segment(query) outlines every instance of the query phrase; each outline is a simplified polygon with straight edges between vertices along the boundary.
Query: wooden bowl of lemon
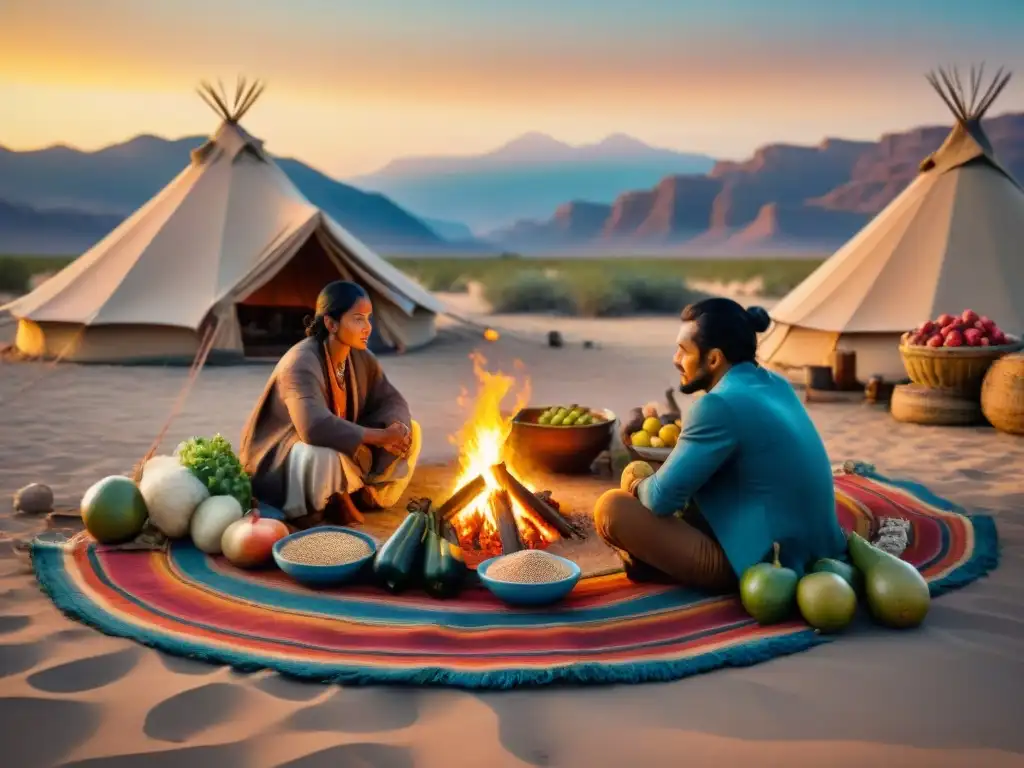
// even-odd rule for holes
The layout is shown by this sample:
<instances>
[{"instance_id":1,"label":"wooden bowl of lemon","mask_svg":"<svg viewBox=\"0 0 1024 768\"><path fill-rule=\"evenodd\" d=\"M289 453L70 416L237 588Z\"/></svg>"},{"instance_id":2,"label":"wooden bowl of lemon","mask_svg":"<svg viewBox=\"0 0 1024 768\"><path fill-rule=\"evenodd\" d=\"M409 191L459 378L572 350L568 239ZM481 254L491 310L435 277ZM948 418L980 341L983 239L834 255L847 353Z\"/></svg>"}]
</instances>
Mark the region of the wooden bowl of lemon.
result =
<instances>
[{"instance_id":1,"label":"wooden bowl of lemon","mask_svg":"<svg viewBox=\"0 0 1024 768\"><path fill-rule=\"evenodd\" d=\"M678 440L682 429L681 419L676 413L660 416L648 410L649 415L644 416L641 421L635 419L625 425L621 436L627 451L633 459L662 463L667 459Z\"/></svg>"}]
</instances>

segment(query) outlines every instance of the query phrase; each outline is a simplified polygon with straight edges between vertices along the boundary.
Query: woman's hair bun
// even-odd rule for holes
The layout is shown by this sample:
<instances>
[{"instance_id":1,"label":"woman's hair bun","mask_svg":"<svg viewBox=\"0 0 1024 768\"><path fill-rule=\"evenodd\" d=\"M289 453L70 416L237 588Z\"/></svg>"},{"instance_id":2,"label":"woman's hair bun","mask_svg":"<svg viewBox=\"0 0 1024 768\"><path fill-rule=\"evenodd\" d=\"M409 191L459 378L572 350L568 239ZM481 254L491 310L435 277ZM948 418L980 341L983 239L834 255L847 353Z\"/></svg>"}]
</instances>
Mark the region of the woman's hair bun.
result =
<instances>
[{"instance_id":1,"label":"woman's hair bun","mask_svg":"<svg viewBox=\"0 0 1024 768\"><path fill-rule=\"evenodd\" d=\"M754 331L759 333L767 330L771 323L771 319L768 313L763 307L757 306L752 306L746 309L747 318Z\"/></svg>"}]
</instances>

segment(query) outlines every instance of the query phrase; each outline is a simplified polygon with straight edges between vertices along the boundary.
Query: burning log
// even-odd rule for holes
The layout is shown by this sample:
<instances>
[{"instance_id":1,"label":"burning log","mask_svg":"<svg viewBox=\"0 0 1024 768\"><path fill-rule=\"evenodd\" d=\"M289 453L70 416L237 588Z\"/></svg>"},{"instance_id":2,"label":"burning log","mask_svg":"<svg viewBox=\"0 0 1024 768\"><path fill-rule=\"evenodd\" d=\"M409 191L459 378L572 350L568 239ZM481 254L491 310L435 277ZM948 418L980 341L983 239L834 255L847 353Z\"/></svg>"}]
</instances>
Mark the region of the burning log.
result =
<instances>
[{"instance_id":1,"label":"burning log","mask_svg":"<svg viewBox=\"0 0 1024 768\"><path fill-rule=\"evenodd\" d=\"M503 463L492 466L492 471L500 486L523 508L545 523L553 528L564 538L574 537L583 539L583 534L573 526L559 513L543 500L531 492L516 478L509 472Z\"/></svg>"},{"instance_id":2,"label":"burning log","mask_svg":"<svg viewBox=\"0 0 1024 768\"><path fill-rule=\"evenodd\" d=\"M524 543L547 546L560 540L562 536L552 525L548 524L530 508L519 505L516 511L518 520L521 526L521 537Z\"/></svg>"},{"instance_id":3,"label":"burning log","mask_svg":"<svg viewBox=\"0 0 1024 768\"><path fill-rule=\"evenodd\" d=\"M523 548L508 492L501 490L490 494L489 503L503 554L511 554Z\"/></svg>"},{"instance_id":4,"label":"burning log","mask_svg":"<svg viewBox=\"0 0 1024 768\"><path fill-rule=\"evenodd\" d=\"M553 497L551 490L543 490L535 493L537 497L546 503L555 511L560 513L561 511L559 503Z\"/></svg>"},{"instance_id":5,"label":"burning log","mask_svg":"<svg viewBox=\"0 0 1024 768\"><path fill-rule=\"evenodd\" d=\"M458 489L438 510L439 519L446 521L453 518L477 499L486 488L486 481L482 475L478 475Z\"/></svg>"}]
</instances>

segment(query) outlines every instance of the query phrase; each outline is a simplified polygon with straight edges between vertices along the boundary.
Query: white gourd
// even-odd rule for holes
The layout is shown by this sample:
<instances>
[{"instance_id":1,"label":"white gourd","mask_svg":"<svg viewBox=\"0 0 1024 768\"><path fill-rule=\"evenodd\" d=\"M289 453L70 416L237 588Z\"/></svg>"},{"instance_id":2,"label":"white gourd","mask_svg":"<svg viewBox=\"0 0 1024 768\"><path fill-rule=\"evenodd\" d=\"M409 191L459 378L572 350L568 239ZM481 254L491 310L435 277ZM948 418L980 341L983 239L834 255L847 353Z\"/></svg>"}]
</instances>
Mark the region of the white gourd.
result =
<instances>
[{"instance_id":1,"label":"white gourd","mask_svg":"<svg viewBox=\"0 0 1024 768\"><path fill-rule=\"evenodd\" d=\"M143 477L154 474L168 468L174 468L182 466L178 458L173 456L163 455L157 455L149 459L143 466Z\"/></svg>"},{"instance_id":2,"label":"white gourd","mask_svg":"<svg viewBox=\"0 0 1024 768\"><path fill-rule=\"evenodd\" d=\"M139 484L139 488L146 502L151 524L170 539L182 538L188 534L192 516L198 506L210 496L208 489L191 471L180 465L174 466L167 462L153 468L147 473L144 468L143 477Z\"/></svg>"},{"instance_id":3,"label":"white gourd","mask_svg":"<svg viewBox=\"0 0 1024 768\"><path fill-rule=\"evenodd\" d=\"M192 540L196 547L204 553L213 555L221 553L221 541L224 531L234 522L241 519L244 513L240 504L234 497L225 495L212 496L200 503L192 517L190 524L190 532Z\"/></svg>"}]
</instances>

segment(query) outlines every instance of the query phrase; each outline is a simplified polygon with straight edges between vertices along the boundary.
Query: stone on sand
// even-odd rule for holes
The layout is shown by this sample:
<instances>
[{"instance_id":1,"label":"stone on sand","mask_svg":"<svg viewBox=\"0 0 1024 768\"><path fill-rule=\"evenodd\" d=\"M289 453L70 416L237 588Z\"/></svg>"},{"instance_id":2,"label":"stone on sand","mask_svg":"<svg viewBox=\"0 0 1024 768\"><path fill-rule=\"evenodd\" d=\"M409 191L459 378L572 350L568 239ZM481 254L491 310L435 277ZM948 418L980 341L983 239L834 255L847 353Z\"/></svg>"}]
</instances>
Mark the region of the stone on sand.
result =
<instances>
[{"instance_id":1,"label":"stone on sand","mask_svg":"<svg viewBox=\"0 0 1024 768\"><path fill-rule=\"evenodd\" d=\"M28 514L42 514L50 512L53 508L54 496L53 492L49 486L38 483L32 483L22 488L15 493L13 499L13 506L16 511Z\"/></svg>"}]
</instances>

